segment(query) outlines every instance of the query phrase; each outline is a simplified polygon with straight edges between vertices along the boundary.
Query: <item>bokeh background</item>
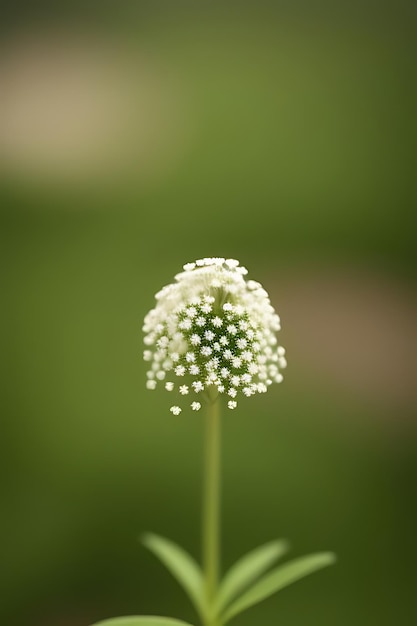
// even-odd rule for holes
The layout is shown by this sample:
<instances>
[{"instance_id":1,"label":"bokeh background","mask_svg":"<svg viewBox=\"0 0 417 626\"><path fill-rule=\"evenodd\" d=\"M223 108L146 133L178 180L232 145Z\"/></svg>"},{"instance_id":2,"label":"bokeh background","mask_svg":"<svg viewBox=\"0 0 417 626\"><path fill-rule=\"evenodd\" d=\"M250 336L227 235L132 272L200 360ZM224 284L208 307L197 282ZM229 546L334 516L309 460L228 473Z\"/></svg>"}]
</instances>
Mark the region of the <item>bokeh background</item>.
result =
<instances>
[{"instance_id":1,"label":"bokeh background","mask_svg":"<svg viewBox=\"0 0 417 626\"><path fill-rule=\"evenodd\" d=\"M98 619L123 614L165 614L196 622L196 616L176 583L137 540L146 529L171 537L199 556L202 423L199 414L168 414L166 396L145 391L140 326L156 292L189 260L209 256L237 257L268 290L284 324L280 340L287 350L289 364L284 383L245 403L224 418L223 560L225 569L243 552L280 535L291 539L294 556L326 548L338 552L339 564L289 588L234 620L237 626L284 624L288 626L412 626L415 583L415 406L412 341L415 310L413 230L415 121L413 90L413 34L411 14L401 2L265 3L89 2L15 3L2 16L0 55L0 176L2 281L2 419L0 622L9 626L87 626Z\"/></svg>"}]
</instances>

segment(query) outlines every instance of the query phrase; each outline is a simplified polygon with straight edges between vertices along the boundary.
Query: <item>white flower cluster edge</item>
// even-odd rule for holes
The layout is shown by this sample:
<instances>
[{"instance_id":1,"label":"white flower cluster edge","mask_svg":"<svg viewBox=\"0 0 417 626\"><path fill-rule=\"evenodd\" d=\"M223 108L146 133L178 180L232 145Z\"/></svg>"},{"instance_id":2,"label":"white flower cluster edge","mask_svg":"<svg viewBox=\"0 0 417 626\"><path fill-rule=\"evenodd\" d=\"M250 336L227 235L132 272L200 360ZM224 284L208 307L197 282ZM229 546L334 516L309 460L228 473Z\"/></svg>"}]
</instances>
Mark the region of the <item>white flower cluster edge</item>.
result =
<instances>
[{"instance_id":1,"label":"white flower cluster edge","mask_svg":"<svg viewBox=\"0 0 417 626\"><path fill-rule=\"evenodd\" d=\"M144 358L150 365L147 375L147 388L153 390L161 383L166 391L177 394L179 398L192 395L191 410L198 411L203 405L197 398L210 402L219 394L223 394L228 398L227 405L229 409L236 409L238 396L251 396L257 393L264 393L273 382L280 383L284 379L281 372L286 366L285 349L278 345L276 334L280 329L280 319L271 304L268 294L259 282L244 279L248 272L237 260L218 257L209 257L185 264L182 272L175 276L175 282L164 287L156 295L156 306L146 315L143 326L145 347ZM179 415L182 409L179 403L171 406L170 411L175 415Z\"/></svg>"}]
</instances>

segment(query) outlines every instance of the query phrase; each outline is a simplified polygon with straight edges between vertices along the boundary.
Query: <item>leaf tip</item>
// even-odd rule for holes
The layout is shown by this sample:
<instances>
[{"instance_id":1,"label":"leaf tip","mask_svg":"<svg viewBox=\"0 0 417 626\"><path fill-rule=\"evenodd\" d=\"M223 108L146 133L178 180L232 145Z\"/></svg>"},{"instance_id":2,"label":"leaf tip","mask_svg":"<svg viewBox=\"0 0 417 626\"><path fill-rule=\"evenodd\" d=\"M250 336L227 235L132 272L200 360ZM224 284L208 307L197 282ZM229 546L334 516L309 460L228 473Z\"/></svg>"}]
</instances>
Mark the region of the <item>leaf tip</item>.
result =
<instances>
[{"instance_id":1,"label":"leaf tip","mask_svg":"<svg viewBox=\"0 0 417 626\"><path fill-rule=\"evenodd\" d=\"M156 536L151 532L146 531L140 535L138 539L140 543L146 547L149 547L153 542Z\"/></svg>"},{"instance_id":2,"label":"leaf tip","mask_svg":"<svg viewBox=\"0 0 417 626\"><path fill-rule=\"evenodd\" d=\"M337 554L331 551L328 551L324 552L316 553L316 555L312 555L312 557L316 556L319 559L320 567L325 567L330 566L336 563L338 560Z\"/></svg>"},{"instance_id":3,"label":"leaf tip","mask_svg":"<svg viewBox=\"0 0 417 626\"><path fill-rule=\"evenodd\" d=\"M325 555L323 556L327 557L328 566L329 565L335 564L338 561L338 557L336 553L332 552L327 552L323 554Z\"/></svg>"},{"instance_id":4,"label":"leaf tip","mask_svg":"<svg viewBox=\"0 0 417 626\"><path fill-rule=\"evenodd\" d=\"M281 538L283 539L278 539L274 542L277 549L278 549L283 552L288 552L291 548L291 544L289 540L285 538Z\"/></svg>"}]
</instances>

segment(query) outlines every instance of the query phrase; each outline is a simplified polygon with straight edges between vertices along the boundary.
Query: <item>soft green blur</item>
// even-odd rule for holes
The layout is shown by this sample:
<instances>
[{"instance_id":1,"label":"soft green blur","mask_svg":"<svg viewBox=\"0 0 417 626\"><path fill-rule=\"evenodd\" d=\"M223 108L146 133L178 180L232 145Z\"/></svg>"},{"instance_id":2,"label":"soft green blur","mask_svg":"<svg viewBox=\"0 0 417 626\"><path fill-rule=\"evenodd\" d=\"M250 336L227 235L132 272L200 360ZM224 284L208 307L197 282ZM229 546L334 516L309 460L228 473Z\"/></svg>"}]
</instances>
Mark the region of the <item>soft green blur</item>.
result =
<instances>
[{"instance_id":1,"label":"soft green blur","mask_svg":"<svg viewBox=\"0 0 417 626\"><path fill-rule=\"evenodd\" d=\"M62 2L58 12L28 10L3 22L0 65L4 107L0 113L1 159L1 244L3 279L2 453L0 622L12 626L85 626L101 618L133 613L170 615L198 623L184 593L137 540L148 529L176 540L199 557L203 425L200 414L170 415L164 393L145 391L140 326L157 290L171 280L185 262L204 256L236 257L249 269L250 277L263 283L282 319L281 343L287 348L289 366L283 383L224 416L223 477L223 545L225 569L246 550L279 536L290 539L294 556L329 549L339 554L338 565L301 582L236 618L236 626L284 624L288 626L408 626L412 624L412 555L415 548L414 409L411 345L413 324L411 275L414 257L409 212L413 199L412 162L415 114L409 90L412 32L398 3L388 2L375 13L360 2L319 11L307 4L264 6L263 2L194 9L165 4L102 3L85 16L77 4Z\"/></svg>"}]
</instances>

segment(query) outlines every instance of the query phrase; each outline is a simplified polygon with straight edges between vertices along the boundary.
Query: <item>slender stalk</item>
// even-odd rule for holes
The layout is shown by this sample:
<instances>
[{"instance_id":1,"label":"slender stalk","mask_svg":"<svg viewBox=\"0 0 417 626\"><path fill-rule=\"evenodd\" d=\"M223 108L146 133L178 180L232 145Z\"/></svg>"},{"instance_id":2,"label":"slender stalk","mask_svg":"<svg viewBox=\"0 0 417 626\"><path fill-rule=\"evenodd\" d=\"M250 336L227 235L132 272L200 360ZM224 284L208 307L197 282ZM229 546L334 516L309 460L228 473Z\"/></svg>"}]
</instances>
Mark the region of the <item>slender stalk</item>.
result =
<instances>
[{"instance_id":1,"label":"slender stalk","mask_svg":"<svg viewBox=\"0 0 417 626\"><path fill-rule=\"evenodd\" d=\"M205 576L205 588L208 611L206 626L222 626L221 622L214 615L214 606L218 588L220 559L220 447L220 402L217 397L208 406L206 418L205 454L204 465L203 514L203 560Z\"/></svg>"}]
</instances>

